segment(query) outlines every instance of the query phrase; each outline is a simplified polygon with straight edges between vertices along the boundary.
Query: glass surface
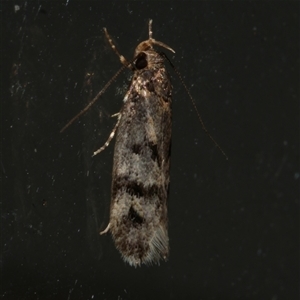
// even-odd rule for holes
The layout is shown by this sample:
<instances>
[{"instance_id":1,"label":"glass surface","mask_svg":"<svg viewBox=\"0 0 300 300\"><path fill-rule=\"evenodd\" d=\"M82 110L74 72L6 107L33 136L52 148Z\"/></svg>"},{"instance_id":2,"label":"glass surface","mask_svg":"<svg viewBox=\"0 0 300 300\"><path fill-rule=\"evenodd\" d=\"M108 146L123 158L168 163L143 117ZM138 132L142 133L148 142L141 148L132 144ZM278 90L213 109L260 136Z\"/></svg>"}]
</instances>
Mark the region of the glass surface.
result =
<instances>
[{"instance_id":1,"label":"glass surface","mask_svg":"<svg viewBox=\"0 0 300 300\"><path fill-rule=\"evenodd\" d=\"M228 2L172 1L2 1L1 132L2 143L1 232L2 267L1 292L3 299L291 299L296 299L299 292L299 17L299 2ZM140 41L148 39L148 18L153 18L153 37L173 48L176 54L166 53L180 72L193 97L209 131L229 157L228 162L202 130L194 108L178 77L167 63L173 86L173 126L169 212L170 259L159 266L132 268L123 262L109 234L100 237L99 232L105 228L109 219L110 189L114 140L102 154L92 157L92 153L104 144L117 119L109 117L121 110L123 96L128 87L131 71L124 71L90 110L61 134L60 129L89 102L120 68L121 64L104 37L103 26L107 29L119 50L127 59L131 59L135 48Z\"/></svg>"}]
</instances>

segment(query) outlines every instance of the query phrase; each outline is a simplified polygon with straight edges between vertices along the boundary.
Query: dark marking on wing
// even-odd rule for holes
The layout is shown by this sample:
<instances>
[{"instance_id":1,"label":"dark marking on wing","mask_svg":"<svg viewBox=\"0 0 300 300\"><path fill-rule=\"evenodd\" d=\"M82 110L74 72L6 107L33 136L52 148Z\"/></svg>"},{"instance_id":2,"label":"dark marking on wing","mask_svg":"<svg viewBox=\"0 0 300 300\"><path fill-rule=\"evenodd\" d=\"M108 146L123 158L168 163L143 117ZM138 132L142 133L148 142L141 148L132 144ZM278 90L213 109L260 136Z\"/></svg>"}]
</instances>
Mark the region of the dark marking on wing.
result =
<instances>
[{"instance_id":1,"label":"dark marking on wing","mask_svg":"<svg viewBox=\"0 0 300 300\"><path fill-rule=\"evenodd\" d=\"M144 221L144 220L135 210L132 206L131 206L128 213L128 219L131 220L132 224L137 226L142 224Z\"/></svg>"}]
</instances>

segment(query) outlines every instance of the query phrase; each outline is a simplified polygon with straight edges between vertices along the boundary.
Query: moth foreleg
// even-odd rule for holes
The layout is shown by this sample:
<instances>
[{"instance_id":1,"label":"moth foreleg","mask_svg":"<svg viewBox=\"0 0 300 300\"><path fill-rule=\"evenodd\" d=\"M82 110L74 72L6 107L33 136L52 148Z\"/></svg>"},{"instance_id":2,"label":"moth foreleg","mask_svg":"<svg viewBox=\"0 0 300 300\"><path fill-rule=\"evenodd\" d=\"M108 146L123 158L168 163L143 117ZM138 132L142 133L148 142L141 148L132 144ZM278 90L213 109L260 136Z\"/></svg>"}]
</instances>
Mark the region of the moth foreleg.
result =
<instances>
[{"instance_id":1,"label":"moth foreleg","mask_svg":"<svg viewBox=\"0 0 300 300\"><path fill-rule=\"evenodd\" d=\"M121 113L117 113L117 114L112 115L112 117L117 116L118 118L118 120L109 137L103 146L94 152L93 155L94 156L98 154L104 150L104 149L108 147L115 134L120 122L121 118Z\"/></svg>"}]
</instances>

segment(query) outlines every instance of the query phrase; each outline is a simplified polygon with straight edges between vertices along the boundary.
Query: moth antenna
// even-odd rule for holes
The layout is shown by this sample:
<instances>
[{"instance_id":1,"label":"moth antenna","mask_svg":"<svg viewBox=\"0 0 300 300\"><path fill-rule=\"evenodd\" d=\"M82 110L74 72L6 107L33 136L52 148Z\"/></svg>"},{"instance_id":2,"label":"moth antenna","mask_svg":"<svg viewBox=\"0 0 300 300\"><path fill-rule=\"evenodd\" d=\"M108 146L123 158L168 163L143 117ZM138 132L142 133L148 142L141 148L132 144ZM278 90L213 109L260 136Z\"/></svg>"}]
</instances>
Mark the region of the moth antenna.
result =
<instances>
[{"instance_id":1,"label":"moth antenna","mask_svg":"<svg viewBox=\"0 0 300 300\"><path fill-rule=\"evenodd\" d=\"M106 37L112 49L117 55L119 57L120 61L123 65L117 72L106 84L103 88L93 99L88 105L69 121L60 131L61 134L65 129L66 129L78 118L88 110L100 97L107 89L111 84L119 75L126 68L131 68L132 63L135 59L135 58L132 60L128 62L124 56L120 54L113 42L106 28L104 27L103 29Z\"/></svg>"},{"instance_id":2,"label":"moth antenna","mask_svg":"<svg viewBox=\"0 0 300 300\"><path fill-rule=\"evenodd\" d=\"M126 69L128 65L123 65L115 74L106 84L87 106L83 109L68 122L60 131L61 134L65 129L66 129L77 119L83 114L87 111L89 110L89 109L100 97L107 89L111 84L120 74L120 73Z\"/></svg>"},{"instance_id":3,"label":"moth antenna","mask_svg":"<svg viewBox=\"0 0 300 300\"><path fill-rule=\"evenodd\" d=\"M169 58L167 57L165 53L162 53L163 56L167 59L171 66L172 67L179 78L181 82L189 96L195 109L199 120L202 126L202 128L204 131L215 145L225 157L227 161L228 159L228 157L221 147L216 141L213 137L209 132L206 127L203 121L199 111L196 105L195 101L192 96L183 79L180 73L177 69L173 64Z\"/></svg>"}]
</instances>

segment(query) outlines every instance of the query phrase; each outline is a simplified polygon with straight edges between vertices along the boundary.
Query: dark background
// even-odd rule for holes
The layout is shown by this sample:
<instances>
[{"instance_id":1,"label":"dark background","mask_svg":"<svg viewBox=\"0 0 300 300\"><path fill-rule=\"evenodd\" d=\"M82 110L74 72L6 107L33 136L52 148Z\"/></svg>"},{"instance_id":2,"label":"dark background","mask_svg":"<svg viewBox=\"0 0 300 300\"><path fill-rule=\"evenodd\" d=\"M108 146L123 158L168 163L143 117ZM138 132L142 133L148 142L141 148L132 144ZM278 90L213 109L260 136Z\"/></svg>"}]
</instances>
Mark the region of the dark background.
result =
<instances>
[{"instance_id":1,"label":"dark background","mask_svg":"<svg viewBox=\"0 0 300 300\"><path fill-rule=\"evenodd\" d=\"M1 296L6 299L299 299L299 19L299 2L163 2L59 1L20 1L2 2L1 91L2 184L1 191L1 255ZM123 262L109 235L99 237L98 231L108 225L112 159L114 142L101 154L92 159L92 152L104 144L116 121L109 116L119 111L122 105L122 97L128 85L130 72L124 72L97 103L90 110L63 133L58 133L69 119L79 112L122 65L105 40L102 28L106 27L121 53L130 60L138 43L148 38L148 18L153 18L154 38L172 47L177 54L167 53L181 73L195 100L208 129L229 157L228 162L202 130L192 103L175 73L169 67L174 89L171 182L169 209L170 260L160 265L134 269Z\"/></svg>"}]
</instances>

